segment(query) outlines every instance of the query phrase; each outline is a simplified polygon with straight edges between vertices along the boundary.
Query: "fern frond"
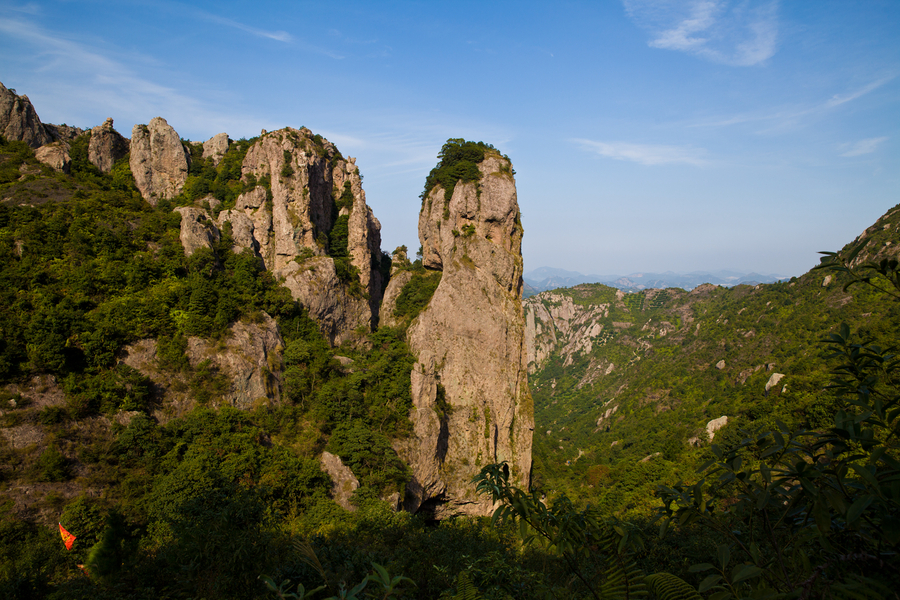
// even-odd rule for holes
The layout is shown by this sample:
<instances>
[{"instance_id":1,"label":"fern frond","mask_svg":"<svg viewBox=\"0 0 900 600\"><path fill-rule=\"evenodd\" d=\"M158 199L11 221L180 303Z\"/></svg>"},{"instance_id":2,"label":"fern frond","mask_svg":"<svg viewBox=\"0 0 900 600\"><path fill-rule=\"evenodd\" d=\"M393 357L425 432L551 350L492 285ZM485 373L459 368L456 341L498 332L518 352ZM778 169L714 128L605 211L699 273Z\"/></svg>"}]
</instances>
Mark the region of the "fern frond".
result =
<instances>
[{"instance_id":1,"label":"fern frond","mask_svg":"<svg viewBox=\"0 0 900 600\"><path fill-rule=\"evenodd\" d=\"M457 590L456 594L452 596L452 600L483 600L479 590L472 581L466 571L462 571L458 574L456 584Z\"/></svg>"},{"instance_id":2,"label":"fern frond","mask_svg":"<svg viewBox=\"0 0 900 600\"><path fill-rule=\"evenodd\" d=\"M690 585L678 577L669 573L663 572L645 576L644 581L651 592L660 600L703 600L697 591Z\"/></svg>"}]
</instances>

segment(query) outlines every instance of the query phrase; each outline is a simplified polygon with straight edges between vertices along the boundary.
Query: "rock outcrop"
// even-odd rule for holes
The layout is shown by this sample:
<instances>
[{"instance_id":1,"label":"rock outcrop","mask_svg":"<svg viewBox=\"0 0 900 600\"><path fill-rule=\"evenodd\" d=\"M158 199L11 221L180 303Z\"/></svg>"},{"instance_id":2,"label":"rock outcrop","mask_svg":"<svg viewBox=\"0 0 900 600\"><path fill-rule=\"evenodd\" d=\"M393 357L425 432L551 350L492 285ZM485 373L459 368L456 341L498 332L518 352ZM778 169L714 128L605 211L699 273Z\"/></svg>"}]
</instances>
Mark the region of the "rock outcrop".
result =
<instances>
[{"instance_id":1,"label":"rock outcrop","mask_svg":"<svg viewBox=\"0 0 900 600\"><path fill-rule=\"evenodd\" d=\"M350 500L354 491L359 488L359 482L350 468L343 464L339 456L333 454L325 450L320 457L320 463L322 470L328 474L331 478L333 483L332 490L332 496L335 502L348 511L355 511L356 507L351 504Z\"/></svg>"},{"instance_id":2,"label":"rock outcrop","mask_svg":"<svg viewBox=\"0 0 900 600\"><path fill-rule=\"evenodd\" d=\"M70 152L70 147L68 143L64 141L57 141L42 146L35 150L35 157L41 162L60 172L69 173L71 165Z\"/></svg>"},{"instance_id":3,"label":"rock outcrop","mask_svg":"<svg viewBox=\"0 0 900 600\"><path fill-rule=\"evenodd\" d=\"M227 133L219 133L203 143L203 149L202 156L204 159L211 158L214 165L218 166L229 147L229 139Z\"/></svg>"},{"instance_id":4,"label":"rock outcrop","mask_svg":"<svg viewBox=\"0 0 900 600\"><path fill-rule=\"evenodd\" d=\"M195 337L188 337L186 356L192 367L196 368L206 361L210 377L218 377L222 385L214 398L215 406L227 405L243 409L251 408L258 402L280 402L282 388L281 369L284 343L274 319L263 313L260 322L239 321L232 324L221 341L213 341ZM173 386L172 371L158 369L157 340L145 339L123 348L122 362L146 375L165 396L165 408L170 412L155 414L161 421L185 413L195 405L194 396L185 381Z\"/></svg>"},{"instance_id":5,"label":"rock outcrop","mask_svg":"<svg viewBox=\"0 0 900 600\"><path fill-rule=\"evenodd\" d=\"M155 206L159 200L171 198L180 193L187 178L190 165L190 153L184 146L175 130L162 117L156 117L147 125L137 125L133 127L130 145L130 166L137 188L146 200Z\"/></svg>"},{"instance_id":6,"label":"rock outcrop","mask_svg":"<svg viewBox=\"0 0 900 600\"><path fill-rule=\"evenodd\" d=\"M413 472L403 505L408 510L433 514L436 519L459 514L488 515L492 508L490 499L476 494L470 480L487 463L508 461L515 484L527 487L530 478L533 423L533 406L527 383L524 317L521 304L522 274L521 240L522 234L515 184L508 159L490 150L479 166L483 178L478 183L458 183L449 202L445 205L444 190L438 185L425 197L419 223L419 235L424 251L424 265L443 270L441 280L429 304L411 324L408 331L409 345L417 360L411 375L413 408L410 415L415 430L412 438L397 442L395 448Z\"/></svg>"},{"instance_id":7,"label":"rock outcrop","mask_svg":"<svg viewBox=\"0 0 900 600\"><path fill-rule=\"evenodd\" d=\"M53 136L41 122L30 100L24 95L20 96L0 83L0 135L10 140L24 141L32 148L36 148L54 141Z\"/></svg>"},{"instance_id":8,"label":"rock outcrop","mask_svg":"<svg viewBox=\"0 0 900 600\"><path fill-rule=\"evenodd\" d=\"M332 344L337 345L350 338L360 326L370 329L377 323L383 290L381 269L380 224L366 203L360 175L354 159L344 159L331 143L305 129L287 128L264 134L247 152L242 165L244 182L262 182L239 196L233 209L223 210L215 220L205 209L190 206L176 209L182 214L181 241L189 255L201 247L210 247L226 224L230 224L236 253L248 247L308 311Z\"/></svg>"},{"instance_id":9,"label":"rock outcrop","mask_svg":"<svg viewBox=\"0 0 900 600\"><path fill-rule=\"evenodd\" d=\"M103 124L95 127L91 131L91 136L88 151L88 157L91 163L104 173L110 172L115 163L126 156L129 151L129 140L125 138L113 128L113 119L108 117Z\"/></svg>"}]
</instances>

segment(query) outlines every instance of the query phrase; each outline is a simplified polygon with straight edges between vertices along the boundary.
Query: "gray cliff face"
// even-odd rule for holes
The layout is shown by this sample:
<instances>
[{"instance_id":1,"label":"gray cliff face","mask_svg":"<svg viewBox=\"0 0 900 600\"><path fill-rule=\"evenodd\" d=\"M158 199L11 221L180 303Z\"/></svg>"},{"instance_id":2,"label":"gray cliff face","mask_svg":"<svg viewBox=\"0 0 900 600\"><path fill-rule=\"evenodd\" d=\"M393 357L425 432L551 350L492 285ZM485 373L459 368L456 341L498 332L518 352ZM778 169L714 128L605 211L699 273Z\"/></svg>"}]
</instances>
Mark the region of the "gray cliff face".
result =
<instances>
[{"instance_id":1,"label":"gray cliff face","mask_svg":"<svg viewBox=\"0 0 900 600\"><path fill-rule=\"evenodd\" d=\"M239 196L233 209L221 211L216 220L202 208L186 207L177 209L182 215L181 241L189 255L201 247L210 247L226 223L230 223L236 252L249 248L277 278L281 278L294 297L305 307L332 344L337 345L351 338L358 327L372 328L377 322L383 287L381 272L380 225L367 205L355 159L345 160L330 143L306 129L285 129L264 134L247 152L241 168L245 181L270 179L270 190L260 185ZM335 257L328 256L329 235L341 220L346 221L347 235L346 261L356 269L355 282L341 279Z\"/></svg>"},{"instance_id":2,"label":"gray cliff face","mask_svg":"<svg viewBox=\"0 0 900 600\"><path fill-rule=\"evenodd\" d=\"M30 100L24 95L20 96L0 83L0 135L10 140L17 140L26 142L30 147L35 149L43 145L54 141L53 136L41 122Z\"/></svg>"},{"instance_id":3,"label":"gray cliff face","mask_svg":"<svg viewBox=\"0 0 900 600\"><path fill-rule=\"evenodd\" d=\"M162 117L156 117L147 125L137 125L133 127L130 145L130 167L138 189L146 200L155 206L159 200L172 198L181 192L188 175L190 164L190 154L183 145L178 134Z\"/></svg>"},{"instance_id":4,"label":"gray cliff face","mask_svg":"<svg viewBox=\"0 0 900 600\"><path fill-rule=\"evenodd\" d=\"M515 185L508 160L491 151L479 166L483 174L481 183L458 184L445 210L444 190L438 186L424 200L418 228L426 267L443 269L442 279L430 303L408 328L409 347L417 358L411 377L412 383L414 436L395 445L399 455L410 465L414 476L406 491L405 509L432 512L437 519L459 514L488 515L492 508L490 499L476 495L471 480L486 463L508 461L515 484L527 486L530 478L533 423L533 406L527 383L524 315L521 304L522 274L521 240L522 234Z\"/></svg>"},{"instance_id":5,"label":"gray cliff face","mask_svg":"<svg viewBox=\"0 0 900 600\"><path fill-rule=\"evenodd\" d=\"M91 136L88 151L88 158L101 172L106 173L110 172L117 161L125 157L129 151L129 140L125 138L113 128L113 119L108 117L103 124L95 127L91 131Z\"/></svg>"}]
</instances>

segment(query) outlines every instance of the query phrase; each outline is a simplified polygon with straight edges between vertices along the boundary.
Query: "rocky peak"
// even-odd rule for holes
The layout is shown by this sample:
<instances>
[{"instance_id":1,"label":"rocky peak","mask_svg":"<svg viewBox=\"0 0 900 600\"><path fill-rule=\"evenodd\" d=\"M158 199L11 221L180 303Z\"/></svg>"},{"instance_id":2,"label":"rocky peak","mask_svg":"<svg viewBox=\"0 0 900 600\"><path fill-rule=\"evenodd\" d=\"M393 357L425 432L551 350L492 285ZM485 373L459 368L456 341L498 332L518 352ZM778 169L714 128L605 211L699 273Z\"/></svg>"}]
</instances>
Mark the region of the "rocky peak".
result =
<instances>
[{"instance_id":1,"label":"rocky peak","mask_svg":"<svg viewBox=\"0 0 900 600\"><path fill-rule=\"evenodd\" d=\"M184 146L175 130L162 117L156 117L147 125L137 125L133 127L130 145L130 167L138 189L146 200L155 206L159 200L171 198L180 193L187 178L190 165L190 153Z\"/></svg>"},{"instance_id":2,"label":"rocky peak","mask_svg":"<svg viewBox=\"0 0 900 600\"><path fill-rule=\"evenodd\" d=\"M129 140L125 138L113 128L113 118L107 118L103 124L92 128L88 151L89 160L102 172L107 173L111 171L115 163L126 156L129 151Z\"/></svg>"},{"instance_id":3,"label":"rocky peak","mask_svg":"<svg viewBox=\"0 0 900 600\"><path fill-rule=\"evenodd\" d=\"M230 142L227 133L219 133L203 143L203 150L202 157L205 159L210 158L215 166L218 166L228 149Z\"/></svg>"},{"instance_id":4,"label":"rocky peak","mask_svg":"<svg viewBox=\"0 0 900 600\"><path fill-rule=\"evenodd\" d=\"M397 450L414 471L405 503L407 509L432 512L437 519L457 514L488 515L492 507L489 499L476 495L470 481L485 463L508 461L516 484L527 487L530 478L533 423L533 407L527 383L524 315L521 304L522 274L521 240L522 232L514 178L509 160L490 148L478 166L481 180L457 183L449 200L441 184L433 187L424 199L418 227L425 266L442 269L442 278L428 306L413 321L408 331L409 345L417 359L412 375L414 437L397 445Z\"/></svg>"},{"instance_id":5,"label":"rocky peak","mask_svg":"<svg viewBox=\"0 0 900 600\"><path fill-rule=\"evenodd\" d=\"M242 165L244 183L259 183L237 198L234 208L221 211L216 219L201 208L182 208L182 243L188 253L212 244L226 222L230 223L236 251L249 247L306 308L332 343L339 344L350 338L358 327L370 328L376 324L384 286L381 273L380 224L366 203L360 175L354 159L345 159L330 142L306 129L287 128L263 134L247 152Z\"/></svg>"},{"instance_id":6,"label":"rocky peak","mask_svg":"<svg viewBox=\"0 0 900 600\"><path fill-rule=\"evenodd\" d=\"M53 137L41 122L30 100L24 95L20 96L13 90L7 88L0 82L0 134L7 139L24 141L32 148L36 148L54 141Z\"/></svg>"}]
</instances>

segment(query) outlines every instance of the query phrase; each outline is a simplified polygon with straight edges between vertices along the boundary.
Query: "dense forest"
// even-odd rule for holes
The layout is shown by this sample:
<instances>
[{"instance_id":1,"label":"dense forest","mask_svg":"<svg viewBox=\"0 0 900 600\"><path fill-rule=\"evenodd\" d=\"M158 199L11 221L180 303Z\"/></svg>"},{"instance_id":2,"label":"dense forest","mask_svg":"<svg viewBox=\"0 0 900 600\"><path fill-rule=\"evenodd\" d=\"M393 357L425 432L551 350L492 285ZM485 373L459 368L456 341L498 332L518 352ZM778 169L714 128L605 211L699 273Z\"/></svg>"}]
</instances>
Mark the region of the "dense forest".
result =
<instances>
[{"instance_id":1,"label":"dense forest","mask_svg":"<svg viewBox=\"0 0 900 600\"><path fill-rule=\"evenodd\" d=\"M381 328L333 349L307 314L249 252L234 254L227 230L213 248L186 256L179 239L179 214L171 209L211 195L228 207L240 192L267 182L241 180L239 164L253 140L236 141L217 167L196 156L183 194L151 207L135 189L126 157L105 175L89 164L85 137L72 144L71 174L58 173L39 163L25 143L0 140L0 562L0 596L11 598L463 598L893 598L900 536L896 340L900 283L896 261L865 253L863 239L801 279L767 286L617 296L612 288L585 286L557 292L586 307L605 304L610 325L591 351L565 359L553 354L532 375L536 423L534 489L515 489L504 465L488 465L472 486L497 500L496 518L432 521L397 510L388 501L409 478L390 442L409 433L411 357L403 328ZM210 365L187 360L189 339L223 340L233 322L259 323L271 316L282 335L284 392L281 403L260 402L245 411L218 405L224 377ZM167 413L151 380L119 360L122 348L147 337L157 340L156 365L182 387L192 408L182 414ZM446 145L426 187L466 181L487 145ZM417 261L396 267L413 271L394 316L407 325L427 303L440 277ZM342 458L360 480L351 513L338 505L317 457L326 450ZM346 234L335 224L324 244L337 260L346 257ZM784 385L763 395L769 363L787 376ZM702 427L720 414L732 417L711 443ZM746 378L716 367L720 360L752 367ZM620 407L601 429L598 418L610 397ZM666 336L643 328L650 320L669 323ZM58 522L77 538L68 550L61 540ZM584 379L611 364L619 365L602 378Z\"/></svg>"}]
</instances>

